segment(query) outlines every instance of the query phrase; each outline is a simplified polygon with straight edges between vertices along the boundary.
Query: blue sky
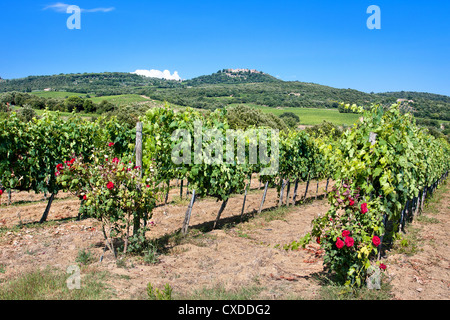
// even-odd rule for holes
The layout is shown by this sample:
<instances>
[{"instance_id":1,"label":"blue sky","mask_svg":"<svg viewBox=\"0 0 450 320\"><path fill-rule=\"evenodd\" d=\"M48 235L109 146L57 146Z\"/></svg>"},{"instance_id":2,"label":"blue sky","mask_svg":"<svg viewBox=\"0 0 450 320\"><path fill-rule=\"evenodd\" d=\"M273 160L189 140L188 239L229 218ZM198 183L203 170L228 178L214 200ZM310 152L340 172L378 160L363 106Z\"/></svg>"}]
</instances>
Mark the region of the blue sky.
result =
<instances>
[{"instance_id":1,"label":"blue sky","mask_svg":"<svg viewBox=\"0 0 450 320\"><path fill-rule=\"evenodd\" d=\"M313 82L339 88L351 88L367 92L404 91L420 91L450 95L450 0L422 1L373 0L317 1L256 1L250 0L202 1L104 0L100 1L68 0L55 1L51 0L0 1L0 36L2 43L0 54L0 77L8 79L37 75L86 72L131 72L137 69L152 69L176 71L185 79L212 73L224 68L245 68L258 69L287 81ZM63 4L78 5L81 9L81 30L69 30L65 24L70 15L59 10ZM365 23L370 16L366 11L370 5L378 5L381 10L381 30L369 30Z\"/></svg>"}]
</instances>

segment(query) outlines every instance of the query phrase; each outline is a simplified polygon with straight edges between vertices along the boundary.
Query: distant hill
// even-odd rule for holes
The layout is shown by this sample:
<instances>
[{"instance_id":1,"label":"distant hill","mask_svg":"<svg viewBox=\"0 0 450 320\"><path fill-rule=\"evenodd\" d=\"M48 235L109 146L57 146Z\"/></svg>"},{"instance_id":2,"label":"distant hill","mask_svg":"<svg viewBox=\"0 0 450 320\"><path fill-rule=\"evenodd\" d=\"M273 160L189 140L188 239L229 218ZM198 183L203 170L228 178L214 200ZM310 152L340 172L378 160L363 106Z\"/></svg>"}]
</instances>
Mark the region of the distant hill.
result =
<instances>
[{"instance_id":1,"label":"distant hill","mask_svg":"<svg viewBox=\"0 0 450 320\"><path fill-rule=\"evenodd\" d=\"M64 91L82 93L93 93L99 95L117 95L126 93L127 89L139 87L150 86L170 87L173 81L168 81L160 79L144 77L136 74L115 72L109 73L110 72L102 73L66 74L44 76L30 76L25 78L8 80L0 84L0 92L18 91L22 92L41 91L47 89L59 91Z\"/></svg>"},{"instance_id":2,"label":"distant hill","mask_svg":"<svg viewBox=\"0 0 450 320\"><path fill-rule=\"evenodd\" d=\"M221 108L229 105L244 104L266 106L274 108L280 107L323 108L338 108L340 102L362 105L374 103L390 104L398 102L406 103L416 117L450 121L450 97L436 94L416 92L407 92L367 93L351 89L340 89L318 84L296 81L283 81L261 71L246 69L224 69L210 75L205 75L181 82L161 79L144 77L136 74L115 72L104 73L65 74L46 76L30 76L25 78L0 81L0 92L7 92L14 91L25 92L49 90L74 92L97 96L131 94L145 95L154 100L165 101L178 105L206 109L212 109Z\"/></svg>"},{"instance_id":3,"label":"distant hill","mask_svg":"<svg viewBox=\"0 0 450 320\"><path fill-rule=\"evenodd\" d=\"M199 86L207 84L230 84L251 83L274 82L282 82L282 81L270 75L260 71L255 70L243 69L223 69L211 75L206 75L195 78L185 81L186 86Z\"/></svg>"}]
</instances>

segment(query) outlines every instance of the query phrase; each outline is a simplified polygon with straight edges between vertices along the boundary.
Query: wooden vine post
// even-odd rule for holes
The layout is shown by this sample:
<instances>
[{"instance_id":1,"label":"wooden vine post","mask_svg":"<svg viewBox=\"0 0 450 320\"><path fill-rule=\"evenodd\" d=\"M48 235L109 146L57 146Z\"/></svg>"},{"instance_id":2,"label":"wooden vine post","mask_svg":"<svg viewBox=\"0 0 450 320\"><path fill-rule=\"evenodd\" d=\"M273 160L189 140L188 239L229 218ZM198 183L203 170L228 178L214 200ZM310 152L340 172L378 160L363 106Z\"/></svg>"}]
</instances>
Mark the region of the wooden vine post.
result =
<instances>
[{"instance_id":1,"label":"wooden vine post","mask_svg":"<svg viewBox=\"0 0 450 320\"><path fill-rule=\"evenodd\" d=\"M39 222L41 224L43 223L47 220L48 214L50 210L52 203L54 199L55 194L53 193L52 193L48 201L48 203L42 217L41 218Z\"/></svg>"},{"instance_id":2,"label":"wooden vine post","mask_svg":"<svg viewBox=\"0 0 450 320\"><path fill-rule=\"evenodd\" d=\"M136 141L135 150L136 166L141 168L140 171L140 175L141 179L143 176L143 172L142 168L143 164L142 157L143 159L143 153L142 148L143 142L143 124L142 122L138 122L136 126ZM139 215L136 215L134 221L133 229L133 233L136 234L140 227L140 222ZM146 221L143 222L146 223Z\"/></svg>"},{"instance_id":3,"label":"wooden vine post","mask_svg":"<svg viewBox=\"0 0 450 320\"><path fill-rule=\"evenodd\" d=\"M183 220L182 231L183 235L186 235L188 230L190 220L192 212L192 210L195 200L195 190L193 190L192 195L192 197L190 203L186 212L184 222Z\"/></svg>"},{"instance_id":4,"label":"wooden vine post","mask_svg":"<svg viewBox=\"0 0 450 320\"><path fill-rule=\"evenodd\" d=\"M143 175L142 166L143 162L142 164L143 153L142 149L143 133L143 124L142 122L138 122L136 128L136 145L135 149L136 157L136 166L140 167L141 168L140 173L141 179Z\"/></svg>"},{"instance_id":5,"label":"wooden vine post","mask_svg":"<svg viewBox=\"0 0 450 320\"><path fill-rule=\"evenodd\" d=\"M265 185L264 192L260 206L259 211L258 209L258 213L259 215L262 211L263 206L266 198L268 187L269 182L267 181Z\"/></svg>"},{"instance_id":6,"label":"wooden vine post","mask_svg":"<svg viewBox=\"0 0 450 320\"><path fill-rule=\"evenodd\" d=\"M284 190L286 186L287 183L285 179L281 179L283 180L279 183L281 183L280 194L279 200L278 207L281 207L283 200Z\"/></svg>"},{"instance_id":7,"label":"wooden vine post","mask_svg":"<svg viewBox=\"0 0 450 320\"><path fill-rule=\"evenodd\" d=\"M227 198L227 199L223 201L217 216L213 226L213 229L215 229L217 225L221 215L225 209L227 205L229 198Z\"/></svg>"},{"instance_id":8,"label":"wooden vine post","mask_svg":"<svg viewBox=\"0 0 450 320\"><path fill-rule=\"evenodd\" d=\"M291 184L290 179L288 179L287 184L286 199L286 206L289 207L290 203L290 194Z\"/></svg>"},{"instance_id":9,"label":"wooden vine post","mask_svg":"<svg viewBox=\"0 0 450 320\"><path fill-rule=\"evenodd\" d=\"M303 201L306 201L307 193L309 188L310 180L310 171L308 174L307 183L304 196L303 199Z\"/></svg>"},{"instance_id":10,"label":"wooden vine post","mask_svg":"<svg viewBox=\"0 0 450 320\"><path fill-rule=\"evenodd\" d=\"M184 181L185 180L181 179L180 188L180 199L184 198L183 197L183 187Z\"/></svg>"},{"instance_id":11,"label":"wooden vine post","mask_svg":"<svg viewBox=\"0 0 450 320\"><path fill-rule=\"evenodd\" d=\"M242 220L242 219L245 207L246 199L248 191L249 187L250 189L251 182L251 180L247 185L245 189L245 192L243 202L241 213L241 222Z\"/></svg>"},{"instance_id":12,"label":"wooden vine post","mask_svg":"<svg viewBox=\"0 0 450 320\"><path fill-rule=\"evenodd\" d=\"M293 196L293 204L295 207L296 203L297 192L298 190L299 180L297 179L296 178L295 184Z\"/></svg>"}]
</instances>

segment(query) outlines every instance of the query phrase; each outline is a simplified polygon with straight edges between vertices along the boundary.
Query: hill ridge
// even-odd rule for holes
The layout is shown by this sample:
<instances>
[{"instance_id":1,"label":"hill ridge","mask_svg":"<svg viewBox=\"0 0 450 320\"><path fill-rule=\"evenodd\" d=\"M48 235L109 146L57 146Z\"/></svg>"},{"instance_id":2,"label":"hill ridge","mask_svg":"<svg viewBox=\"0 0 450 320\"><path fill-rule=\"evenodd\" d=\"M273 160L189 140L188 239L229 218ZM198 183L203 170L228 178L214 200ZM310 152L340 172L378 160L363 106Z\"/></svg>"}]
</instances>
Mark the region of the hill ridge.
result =
<instances>
[{"instance_id":1,"label":"hill ridge","mask_svg":"<svg viewBox=\"0 0 450 320\"><path fill-rule=\"evenodd\" d=\"M272 107L338 108L340 102L362 105L375 103L392 104L405 99L416 117L450 121L450 97L439 94L406 91L379 93L368 93L352 89L341 89L319 84L296 81L285 81L258 70L241 68L230 68L220 70L209 75L205 75L182 81L178 81L144 77L136 74L124 72L116 72L63 74L47 76L29 76L25 78L0 81L0 93L14 91L25 92L49 90L79 93L101 96L129 94L137 94L147 96L154 100L165 101L178 105L207 109L214 109L235 104L249 104Z\"/></svg>"}]
</instances>

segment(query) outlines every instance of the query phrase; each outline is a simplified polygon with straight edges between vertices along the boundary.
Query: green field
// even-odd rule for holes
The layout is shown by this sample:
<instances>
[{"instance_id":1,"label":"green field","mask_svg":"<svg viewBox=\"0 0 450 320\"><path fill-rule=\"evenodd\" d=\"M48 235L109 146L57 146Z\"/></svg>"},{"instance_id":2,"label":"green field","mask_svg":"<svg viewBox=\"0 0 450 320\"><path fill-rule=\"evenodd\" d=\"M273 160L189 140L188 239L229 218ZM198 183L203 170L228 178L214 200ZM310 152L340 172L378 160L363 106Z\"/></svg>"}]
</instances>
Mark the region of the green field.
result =
<instances>
[{"instance_id":1,"label":"green field","mask_svg":"<svg viewBox=\"0 0 450 320\"><path fill-rule=\"evenodd\" d=\"M278 116L286 112L292 112L300 117L300 125L316 125L322 123L323 121L327 121L339 126L350 126L357 122L360 116L356 114L346 113L341 113L336 109L324 109L302 108L274 108L259 106L260 105L247 104L247 106L250 106L260 110L265 113L272 113Z\"/></svg>"},{"instance_id":2,"label":"green field","mask_svg":"<svg viewBox=\"0 0 450 320\"><path fill-rule=\"evenodd\" d=\"M99 116L98 114L90 113L77 113L78 116L85 118L97 117ZM48 111L51 113L57 113L64 118L66 118L72 115L73 114L69 112L55 111ZM42 116L44 114L45 110L41 110L35 109L34 110L38 116ZM13 106L12 105L11 109L16 112L21 109L21 107Z\"/></svg>"},{"instance_id":3,"label":"green field","mask_svg":"<svg viewBox=\"0 0 450 320\"><path fill-rule=\"evenodd\" d=\"M345 113L341 113L336 109L324 109L302 108L274 108L266 107L254 104L244 104L246 105L260 110L265 113L272 113L278 116L285 112L292 112L299 116L300 120L300 125L316 125L322 123L324 120L340 126L350 126L357 122L359 117L357 114ZM118 106L123 106L143 102L149 102L153 101L136 94L126 94L122 95L94 97L89 98L95 103L99 103L104 100ZM31 93L37 96L46 98L65 99L66 97L75 96L86 98L86 94L75 93L71 92L41 92L43 91ZM93 116L84 114L84 116ZM229 104L230 107L235 105Z\"/></svg>"},{"instance_id":4,"label":"green field","mask_svg":"<svg viewBox=\"0 0 450 320\"><path fill-rule=\"evenodd\" d=\"M64 99L67 97L74 96L78 96L84 98L86 98L87 94L78 93L70 92L63 92L51 91L47 92L43 91L35 91L30 93L39 97L48 98L60 99Z\"/></svg>"}]
</instances>

